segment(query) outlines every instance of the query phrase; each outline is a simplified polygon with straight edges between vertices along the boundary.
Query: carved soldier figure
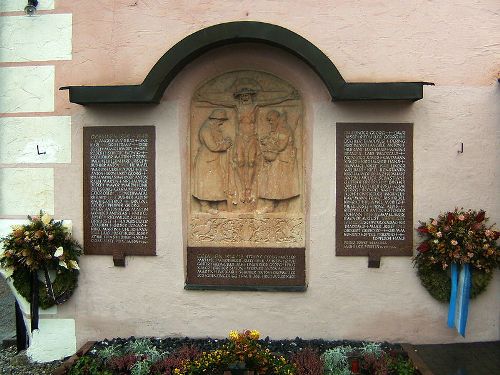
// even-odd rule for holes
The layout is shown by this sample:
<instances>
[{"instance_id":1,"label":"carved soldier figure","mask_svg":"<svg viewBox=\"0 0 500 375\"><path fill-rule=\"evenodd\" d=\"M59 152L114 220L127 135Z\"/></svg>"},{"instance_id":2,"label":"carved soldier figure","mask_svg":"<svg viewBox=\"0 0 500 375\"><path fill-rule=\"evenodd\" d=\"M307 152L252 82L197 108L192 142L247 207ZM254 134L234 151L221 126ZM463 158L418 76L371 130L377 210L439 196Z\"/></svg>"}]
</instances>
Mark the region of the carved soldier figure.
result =
<instances>
[{"instance_id":1,"label":"carved soldier figure","mask_svg":"<svg viewBox=\"0 0 500 375\"><path fill-rule=\"evenodd\" d=\"M286 120L286 114L280 114L277 110L272 110L267 113L266 119L270 126L270 132L260 139L260 145L263 158L262 168L260 172L258 189L259 193L259 197L265 201L264 207L258 212L274 212L278 207L281 211L285 211L288 205L289 199L299 195L300 193L297 160L296 156L297 152L294 142L293 132Z\"/></svg>"},{"instance_id":2,"label":"carved soldier figure","mask_svg":"<svg viewBox=\"0 0 500 375\"><path fill-rule=\"evenodd\" d=\"M240 195L240 202L255 203L256 195L253 188L256 174L256 163L259 146L256 125L257 115L259 108L298 98L298 93L294 91L283 96L266 100L257 100L256 96L262 89L258 82L250 78L238 78L232 86L234 100L230 101L225 101L208 98L199 95L197 100L206 102L228 108L233 108L236 112L238 121L237 126L233 156L233 166L236 170L239 182L243 191ZM232 204L238 204L234 200Z\"/></svg>"},{"instance_id":3,"label":"carved soldier figure","mask_svg":"<svg viewBox=\"0 0 500 375\"><path fill-rule=\"evenodd\" d=\"M207 212L212 214L216 214L222 205L221 203L226 201L227 197L227 162L224 162L226 152L232 145L231 139L223 136L222 126L228 118L225 110L217 109L212 111L208 119L204 122L199 131L199 139L200 145L194 162L193 185L192 195L199 200L202 212Z\"/></svg>"}]
</instances>

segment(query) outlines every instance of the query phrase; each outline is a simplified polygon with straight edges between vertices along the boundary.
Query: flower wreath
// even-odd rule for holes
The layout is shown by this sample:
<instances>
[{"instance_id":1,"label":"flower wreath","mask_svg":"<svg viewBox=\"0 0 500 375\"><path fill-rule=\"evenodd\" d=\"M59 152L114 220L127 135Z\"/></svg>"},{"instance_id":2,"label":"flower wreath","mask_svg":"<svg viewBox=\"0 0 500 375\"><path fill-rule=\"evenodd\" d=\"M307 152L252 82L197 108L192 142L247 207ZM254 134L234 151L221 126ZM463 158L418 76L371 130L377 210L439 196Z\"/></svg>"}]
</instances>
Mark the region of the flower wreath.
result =
<instances>
[{"instance_id":1,"label":"flower wreath","mask_svg":"<svg viewBox=\"0 0 500 375\"><path fill-rule=\"evenodd\" d=\"M413 260L422 284L434 298L442 302L450 301L451 282L448 270L451 263L455 262L459 264L470 264L472 271L471 299L485 290L492 278L492 271L500 265L500 248L497 243L500 233L491 226L485 225L488 220L483 210L477 211L460 209L456 208L454 211L439 215L436 219L432 218L427 222L421 222L417 231L424 239L417 248L418 253Z\"/></svg>"},{"instance_id":2,"label":"flower wreath","mask_svg":"<svg viewBox=\"0 0 500 375\"><path fill-rule=\"evenodd\" d=\"M7 236L1 239L4 251L0 256L0 266L5 269L8 276L13 279L13 285L20 294L30 302L31 288L30 279L32 272L37 272L44 282L39 280L39 306L44 309L48 308L56 304L60 304L68 300L76 287L79 273L78 258L81 253L81 246L74 240L62 221L56 221L49 215L41 210L39 216L28 216L29 223L24 225L16 225L12 227L12 232ZM55 279L51 282L50 273L55 273Z\"/></svg>"}]
</instances>

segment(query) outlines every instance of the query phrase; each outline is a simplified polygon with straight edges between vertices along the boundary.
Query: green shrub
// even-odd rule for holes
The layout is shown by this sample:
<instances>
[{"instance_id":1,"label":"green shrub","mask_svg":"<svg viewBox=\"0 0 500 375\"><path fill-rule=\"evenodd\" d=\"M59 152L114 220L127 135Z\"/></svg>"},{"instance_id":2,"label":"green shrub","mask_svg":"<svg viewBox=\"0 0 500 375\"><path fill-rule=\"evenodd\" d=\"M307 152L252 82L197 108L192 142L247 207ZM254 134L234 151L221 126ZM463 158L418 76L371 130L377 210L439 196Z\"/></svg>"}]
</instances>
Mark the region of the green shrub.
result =
<instances>
[{"instance_id":1,"label":"green shrub","mask_svg":"<svg viewBox=\"0 0 500 375\"><path fill-rule=\"evenodd\" d=\"M106 361L114 357L117 357L123 355L124 353L123 349L119 346L117 345L111 345L106 347L98 352L98 356L105 361Z\"/></svg>"},{"instance_id":2,"label":"green shrub","mask_svg":"<svg viewBox=\"0 0 500 375\"><path fill-rule=\"evenodd\" d=\"M68 375L113 375L112 372L106 369L103 363L103 361L98 358L88 356L84 356L79 358L71 368L68 373Z\"/></svg>"},{"instance_id":3,"label":"green shrub","mask_svg":"<svg viewBox=\"0 0 500 375\"><path fill-rule=\"evenodd\" d=\"M149 360L145 360L143 361L139 361L134 364L131 369L131 375L148 375L152 364Z\"/></svg>"},{"instance_id":4,"label":"green shrub","mask_svg":"<svg viewBox=\"0 0 500 375\"><path fill-rule=\"evenodd\" d=\"M416 370L413 364L409 359L404 357L403 355L398 355L397 357L393 358L389 365L390 370L395 374L400 375L414 375L416 371Z\"/></svg>"},{"instance_id":5,"label":"green shrub","mask_svg":"<svg viewBox=\"0 0 500 375\"><path fill-rule=\"evenodd\" d=\"M323 353L322 358L324 363L325 375L350 375L351 373L349 367L348 354L353 351L351 346L341 346L328 350Z\"/></svg>"},{"instance_id":6,"label":"green shrub","mask_svg":"<svg viewBox=\"0 0 500 375\"><path fill-rule=\"evenodd\" d=\"M364 342L362 348L361 346L360 351L361 355L372 355L377 358L381 357L383 353L383 351L380 343L372 342Z\"/></svg>"}]
</instances>

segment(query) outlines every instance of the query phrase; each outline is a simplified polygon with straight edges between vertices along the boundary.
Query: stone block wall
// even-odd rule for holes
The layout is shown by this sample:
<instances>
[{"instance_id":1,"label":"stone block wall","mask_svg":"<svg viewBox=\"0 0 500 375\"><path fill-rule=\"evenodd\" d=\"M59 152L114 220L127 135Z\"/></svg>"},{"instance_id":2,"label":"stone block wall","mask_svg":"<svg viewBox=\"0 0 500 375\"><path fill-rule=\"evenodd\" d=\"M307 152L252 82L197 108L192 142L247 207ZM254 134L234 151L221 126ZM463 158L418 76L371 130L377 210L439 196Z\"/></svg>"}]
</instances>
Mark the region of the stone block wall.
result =
<instances>
[{"instance_id":1,"label":"stone block wall","mask_svg":"<svg viewBox=\"0 0 500 375\"><path fill-rule=\"evenodd\" d=\"M8 235L11 225L22 223L28 214L37 214L41 208L51 214L56 214L58 219L64 219L64 211L56 207L55 193L59 187L54 186L58 175L64 174L71 161L71 119L68 106L58 99L62 95L58 92L59 78L72 61L72 14L59 5L62 1L40 0L37 15L29 17L22 12L27 3L23 0L3 0L0 4L0 213L0 236ZM65 357L74 353L76 349L75 318L61 319L57 308L40 310L40 329L31 334L28 354L34 361L48 361ZM17 293L8 279L11 289L20 304L28 331L30 326L29 303ZM67 186L63 190L75 188Z\"/></svg>"}]
</instances>

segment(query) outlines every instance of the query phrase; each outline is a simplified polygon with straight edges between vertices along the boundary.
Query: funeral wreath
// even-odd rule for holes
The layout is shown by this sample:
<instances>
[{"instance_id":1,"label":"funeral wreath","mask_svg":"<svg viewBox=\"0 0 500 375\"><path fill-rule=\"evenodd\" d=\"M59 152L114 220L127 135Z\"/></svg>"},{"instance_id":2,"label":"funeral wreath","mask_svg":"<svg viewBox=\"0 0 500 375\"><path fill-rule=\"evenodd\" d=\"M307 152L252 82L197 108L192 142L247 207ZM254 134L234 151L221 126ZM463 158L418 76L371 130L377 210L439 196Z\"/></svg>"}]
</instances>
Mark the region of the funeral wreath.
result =
<instances>
[{"instance_id":1,"label":"funeral wreath","mask_svg":"<svg viewBox=\"0 0 500 375\"><path fill-rule=\"evenodd\" d=\"M500 232L494 229L492 225L487 225L488 219L484 211L466 210L457 208L453 211L439 214L436 218L430 218L428 222L421 222L417 230L423 240L417 248L418 252L413 260L422 284L434 298L442 302L446 302L450 300L451 283L449 273L449 269L452 263L463 265L469 263L472 276L471 291L471 299L485 290L492 277L492 271L500 265L500 248L497 241L500 236Z\"/></svg>"},{"instance_id":2,"label":"funeral wreath","mask_svg":"<svg viewBox=\"0 0 500 375\"><path fill-rule=\"evenodd\" d=\"M60 304L69 299L77 285L79 270L78 259L82 251L81 246L72 237L67 227L60 221L56 221L48 214L41 211L39 216L28 216L29 223L22 225L16 225L12 227L12 232L1 240L3 247L3 252L0 256L0 266L5 269L7 276L13 279L14 288L30 302L32 287L29 280L35 272L38 276L37 280L39 287L39 306L44 309L48 308L56 304Z\"/></svg>"}]
</instances>

